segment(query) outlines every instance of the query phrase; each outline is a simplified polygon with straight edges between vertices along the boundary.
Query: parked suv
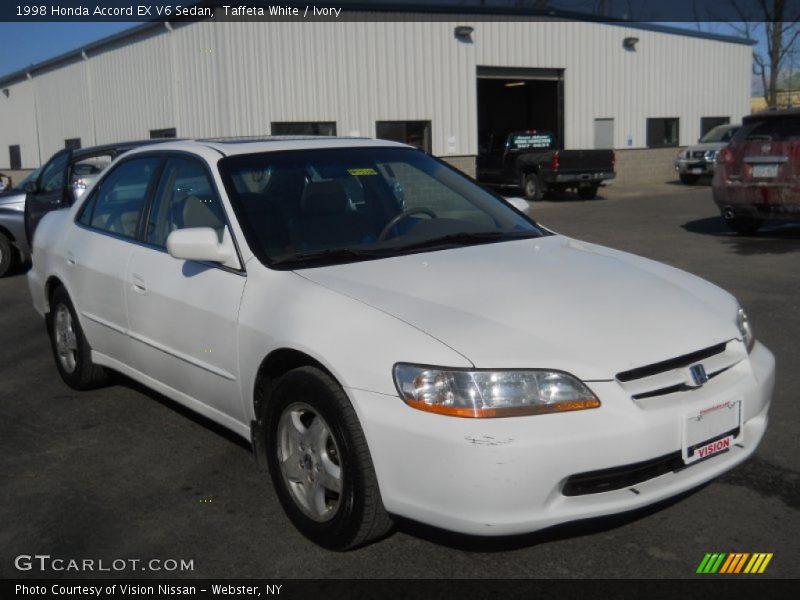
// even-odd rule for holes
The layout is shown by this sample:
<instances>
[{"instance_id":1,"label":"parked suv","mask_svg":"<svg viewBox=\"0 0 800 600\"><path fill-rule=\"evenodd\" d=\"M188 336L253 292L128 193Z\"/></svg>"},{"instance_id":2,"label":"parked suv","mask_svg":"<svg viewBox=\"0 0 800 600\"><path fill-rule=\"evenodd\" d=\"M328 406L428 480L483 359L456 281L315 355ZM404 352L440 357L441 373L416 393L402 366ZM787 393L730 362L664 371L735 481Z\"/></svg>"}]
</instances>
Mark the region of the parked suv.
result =
<instances>
[{"instance_id":1,"label":"parked suv","mask_svg":"<svg viewBox=\"0 0 800 600\"><path fill-rule=\"evenodd\" d=\"M715 127L699 139L697 145L690 146L680 152L675 160L675 169L678 173L681 183L691 185L696 183L701 176L709 174L713 175L714 167L718 152L728 144L740 126L726 124Z\"/></svg>"},{"instance_id":2,"label":"parked suv","mask_svg":"<svg viewBox=\"0 0 800 600\"><path fill-rule=\"evenodd\" d=\"M755 233L765 220L800 220L800 109L766 111L745 117L742 126L734 136L730 144L719 152L713 183L713 198L730 228L742 235Z\"/></svg>"}]
</instances>

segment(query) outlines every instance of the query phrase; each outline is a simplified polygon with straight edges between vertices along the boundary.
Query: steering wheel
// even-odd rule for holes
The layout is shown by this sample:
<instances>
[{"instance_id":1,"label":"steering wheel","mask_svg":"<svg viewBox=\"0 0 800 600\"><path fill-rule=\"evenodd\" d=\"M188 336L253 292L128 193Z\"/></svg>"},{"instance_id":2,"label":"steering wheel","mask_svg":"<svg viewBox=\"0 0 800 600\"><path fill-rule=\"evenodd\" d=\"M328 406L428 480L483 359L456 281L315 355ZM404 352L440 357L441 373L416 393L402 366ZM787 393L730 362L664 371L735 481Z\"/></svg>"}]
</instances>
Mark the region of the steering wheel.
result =
<instances>
[{"instance_id":1,"label":"steering wheel","mask_svg":"<svg viewBox=\"0 0 800 600\"><path fill-rule=\"evenodd\" d=\"M417 214L424 214L433 219L437 218L437 215L430 209L422 207L418 207L405 210L391 219L382 230L377 239L378 243L384 241L387 237L392 228L393 228L402 221L412 215Z\"/></svg>"}]
</instances>

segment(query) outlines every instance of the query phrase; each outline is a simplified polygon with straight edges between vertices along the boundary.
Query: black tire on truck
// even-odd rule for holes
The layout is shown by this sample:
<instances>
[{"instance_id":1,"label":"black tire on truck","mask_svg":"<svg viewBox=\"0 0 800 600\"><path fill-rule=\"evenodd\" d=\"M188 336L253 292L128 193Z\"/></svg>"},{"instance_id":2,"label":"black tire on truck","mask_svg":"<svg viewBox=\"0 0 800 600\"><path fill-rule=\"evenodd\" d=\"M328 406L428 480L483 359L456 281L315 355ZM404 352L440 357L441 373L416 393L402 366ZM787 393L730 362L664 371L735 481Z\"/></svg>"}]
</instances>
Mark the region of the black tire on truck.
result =
<instances>
[{"instance_id":1,"label":"black tire on truck","mask_svg":"<svg viewBox=\"0 0 800 600\"><path fill-rule=\"evenodd\" d=\"M522 182L522 188L525 199L529 201L541 200L544 194L543 186L540 177L535 173L528 173L523 175Z\"/></svg>"},{"instance_id":2,"label":"black tire on truck","mask_svg":"<svg viewBox=\"0 0 800 600\"><path fill-rule=\"evenodd\" d=\"M598 191L599 185L591 185L589 186L582 186L578 187L577 192L579 197L584 200L591 200L596 198Z\"/></svg>"}]
</instances>

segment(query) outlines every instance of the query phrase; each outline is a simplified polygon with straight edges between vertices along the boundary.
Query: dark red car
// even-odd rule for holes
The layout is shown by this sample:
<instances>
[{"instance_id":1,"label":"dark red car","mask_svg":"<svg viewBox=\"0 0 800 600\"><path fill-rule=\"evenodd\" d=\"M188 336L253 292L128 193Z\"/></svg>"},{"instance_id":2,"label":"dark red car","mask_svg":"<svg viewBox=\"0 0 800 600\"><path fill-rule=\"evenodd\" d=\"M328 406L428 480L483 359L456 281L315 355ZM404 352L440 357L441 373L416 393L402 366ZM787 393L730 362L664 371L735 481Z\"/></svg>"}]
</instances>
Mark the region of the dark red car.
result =
<instances>
[{"instance_id":1,"label":"dark red car","mask_svg":"<svg viewBox=\"0 0 800 600\"><path fill-rule=\"evenodd\" d=\"M766 220L800 221L800 109L770 110L745 117L742 125L728 146L719 152L713 182L713 198L729 227L738 233L744 235L755 233Z\"/></svg>"}]
</instances>

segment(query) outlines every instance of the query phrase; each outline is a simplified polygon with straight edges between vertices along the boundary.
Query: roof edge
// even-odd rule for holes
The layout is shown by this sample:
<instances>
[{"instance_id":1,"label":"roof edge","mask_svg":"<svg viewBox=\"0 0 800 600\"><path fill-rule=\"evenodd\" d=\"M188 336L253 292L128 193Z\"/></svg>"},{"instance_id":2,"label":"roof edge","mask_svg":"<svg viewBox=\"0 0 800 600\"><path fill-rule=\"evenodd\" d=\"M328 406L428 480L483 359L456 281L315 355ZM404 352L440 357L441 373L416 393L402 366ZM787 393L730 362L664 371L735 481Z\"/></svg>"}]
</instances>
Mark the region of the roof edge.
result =
<instances>
[{"instance_id":1,"label":"roof edge","mask_svg":"<svg viewBox=\"0 0 800 600\"><path fill-rule=\"evenodd\" d=\"M627 21L603 16L556 9L532 9L509 7L494 7L480 6L468 7L463 5L439 6L388 4L377 5L360 2L345 2L340 5L346 10L356 12L441 14L467 17L471 16L488 17L493 16L538 17L621 26L649 31L751 46L755 45L757 41L749 38L691 30L673 26L646 22ZM42 61L17 70L0 77L0 86L8 85L28 78L37 72L43 71L80 58L84 55L138 35L161 28L167 31L168 23L188 22L186 19L164 19L142 23ZM221 2L207 1L192 3L200 5L221 5Z\"/></svg>"}]
</instances>

